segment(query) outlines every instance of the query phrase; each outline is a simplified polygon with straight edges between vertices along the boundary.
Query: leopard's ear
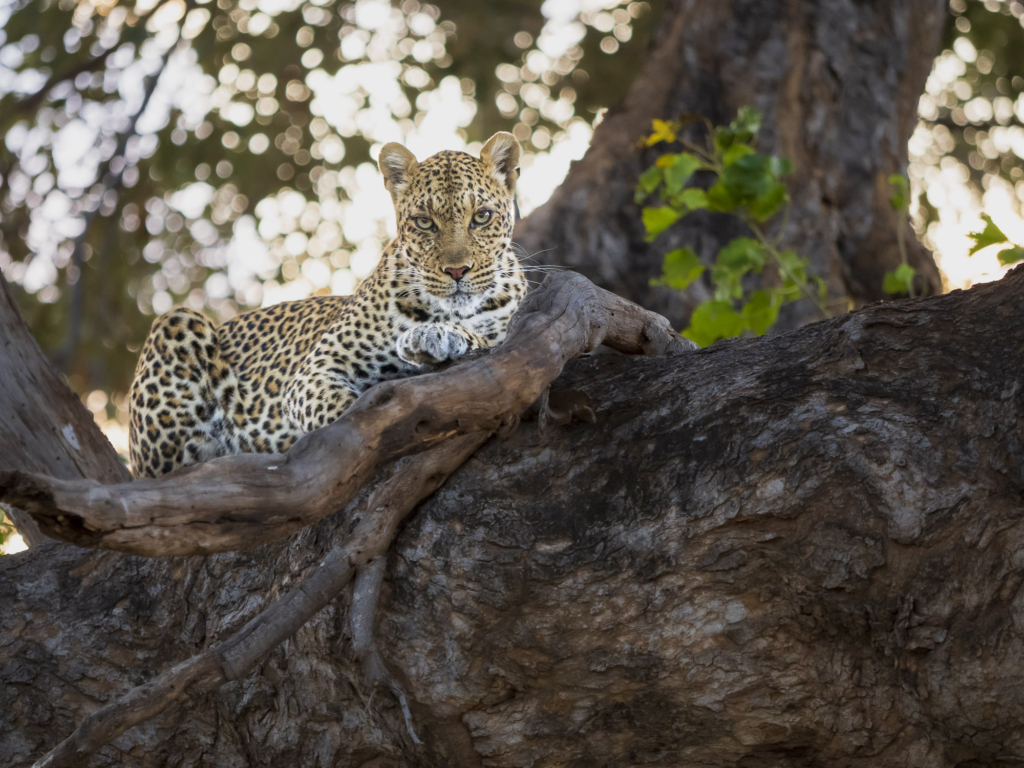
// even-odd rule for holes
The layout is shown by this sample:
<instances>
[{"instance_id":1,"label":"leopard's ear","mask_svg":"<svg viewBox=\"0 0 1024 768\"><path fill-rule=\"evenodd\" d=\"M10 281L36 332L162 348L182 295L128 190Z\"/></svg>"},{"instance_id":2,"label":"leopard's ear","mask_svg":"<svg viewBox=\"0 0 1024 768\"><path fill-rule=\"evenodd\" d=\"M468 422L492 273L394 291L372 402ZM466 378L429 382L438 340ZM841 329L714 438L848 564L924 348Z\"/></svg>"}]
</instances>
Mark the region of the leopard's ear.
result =
<instances>
[{"instance_id":1,"label":"leopard's ear","mask_svg":"<svg viewBox=\"0 0 1024 768\"><path fill-rule=\"evenodd\" d=\"M381 149L378 160L379 167L384 179L385 186L396 202L398 197L408 185L418 165L416 158L409 150L397 143L392 142L387 144Z\"/></svg>"},{"instance_id":2,"label":"leopard's ear","mask_svg":"<svg viewBox=\"0 0 1024 768\"><path fill-rule=\"evenodd\" d=\"M514 190L516 180L519 174L520 145L512 134L505 132L498 132L489 139L481 150L480 158L493 176L510 190Z\"/></svg>"}]
</instances>

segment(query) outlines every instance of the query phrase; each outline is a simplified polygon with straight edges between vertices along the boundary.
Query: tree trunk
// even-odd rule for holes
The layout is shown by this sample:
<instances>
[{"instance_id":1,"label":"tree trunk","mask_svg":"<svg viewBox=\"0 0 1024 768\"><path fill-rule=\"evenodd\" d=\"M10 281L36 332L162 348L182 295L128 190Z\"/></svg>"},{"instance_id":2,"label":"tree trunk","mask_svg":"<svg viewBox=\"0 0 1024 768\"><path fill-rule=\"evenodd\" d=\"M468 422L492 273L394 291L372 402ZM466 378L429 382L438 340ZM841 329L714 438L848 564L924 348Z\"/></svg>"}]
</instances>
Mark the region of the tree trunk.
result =
<instances>
[{"instance_id":1,"label":"tree trunk","mask_svg":"<svg viewBox=\"0 0 1024 768\"><path fill-rule=\"evenodd\" d=\"M684 293L647 284L660 273L663 255L671 249L689 245L708 263L730 238L750 234L729 215L700 213L687 217L651 244L645 243L639 207L632 200L638 175L657 158L665 144L641 152L637 139L650 133L651 121L695 112L718 124L729 123L740 106L757 106L765 116L759 149L792 159L796 172L787 180L793 204L783 244L810 258L810 273L827 279L832 296L849 296L858 305L883 298L883 275L900 264L897 214L890 208L888 176L906 171L908 141L915 126L919 98L939 47L946 6L944 0L733 0L669 0L649 57L623 104L611 108L595 133L591 147L550 201L522 222L516 237L540 262L571 267L605 288L666 316L677 328L685 325L693 306L710 296L710 285L697 283ZM919 270L930 293L938 291L941 282L930 254L906 227L909 262ZM785 308L777 328L791 328L815 317L815 308L804 302ZM690 135L703 141L700 128Z\"/></svg>"},{"instance_id":2,"label":"tree trunk","mask_svg":"<svg viewBox=\"0 0 1024 768\"><path fill-rule=\"evenodd\" d=\"M555 388L588 394L598 421L540 433L532 423L488 444L421 508L392 551L377 634L381 652L408 694L424 750L410 745L398 710L387 694L363 689L345 630L346 597L322 612L246 678L172 709L101 751L91 765L563 766L608 765L778 766L782 765L965 766L1024 760L1020 550L1024 543L1024 318L1020 312L1024 267L1000 282L927 300L882 304L789 334L727 342L676 358L642 359L603 354L571 363ZM48 545L0 560L1 763L27 766L97 706L229 634L314 566L353 523L343 512L280 543L210 557L148 559Z\"/></svg>"},{"instance_id":3,"label":"tree trunk","mask_svg":"<svg viewBox=\"0 0 1024 768\"><path fill-rule=\"evenodd\" d=\"M47 363L29 329L22 319L10 294L7 283L0 274L0 379L3 383L0 395L0 464L6 469L43 472L59 479L92 478L104 483L123 482L130 479L130 474L122 464L113 448L95 424L92 416L55 370ZM9 509L13 521L28 544L33 547L46 540L34 522L19 509Z\"/></svg>"}]
</instances>

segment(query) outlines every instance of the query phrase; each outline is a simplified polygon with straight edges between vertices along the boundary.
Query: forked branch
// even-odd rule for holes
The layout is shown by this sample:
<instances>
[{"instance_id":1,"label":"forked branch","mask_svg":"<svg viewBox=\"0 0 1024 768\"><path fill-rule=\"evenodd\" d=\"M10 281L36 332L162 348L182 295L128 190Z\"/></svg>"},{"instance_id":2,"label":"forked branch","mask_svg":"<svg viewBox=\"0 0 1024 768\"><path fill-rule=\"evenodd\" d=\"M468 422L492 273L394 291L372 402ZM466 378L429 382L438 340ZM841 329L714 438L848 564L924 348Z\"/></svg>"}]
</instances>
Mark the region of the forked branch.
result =
<instances>
[{"instance_id":1,"label":"forked branch","mask_svg":"<svg viewBox=\"0 0 1024 768\"><path fill-rule=\"evenodd\" d=\"M514 318L505 342L494 352L443 371L379 384L363 394L341 419L300 439L287 454L241 454L178 470L161 478L109 485L88 481L65 481L18 471L0 471L0 499L28 511L47 535L80 545L150 556L202 554L253 547L283 537L345 506L379 467L399 457L421 451L448 438L474 432L492 432L516 423L521 413L544 393L568 361L603 344L630 354L674 355L695 347L672 330L666 319L597 287L576 273L551 274L540 288L528 296Z\"/></svg>"},{"instance_id":2,"label":"forked branch","mask_svg":"<svg viewBox=\"0 0 1024 768\"><path fill-rule=\"evenodd\" d=\"M399 463L393 476L380 486L362 507L355 530L348 540L332 549L310 576L253 619L227 640L174 667L89 715L68 738L35 764L34 768L78 768L86 764L88 757L130 728L156 716L171 704L214 689L227 682L244 677L260 660L334 599L351 580L355 571L386 552L401 521L491 436L489 432L480 432L458 437ZM368 647L376 654L371 641Z\"/></svg>"}]
</instances>

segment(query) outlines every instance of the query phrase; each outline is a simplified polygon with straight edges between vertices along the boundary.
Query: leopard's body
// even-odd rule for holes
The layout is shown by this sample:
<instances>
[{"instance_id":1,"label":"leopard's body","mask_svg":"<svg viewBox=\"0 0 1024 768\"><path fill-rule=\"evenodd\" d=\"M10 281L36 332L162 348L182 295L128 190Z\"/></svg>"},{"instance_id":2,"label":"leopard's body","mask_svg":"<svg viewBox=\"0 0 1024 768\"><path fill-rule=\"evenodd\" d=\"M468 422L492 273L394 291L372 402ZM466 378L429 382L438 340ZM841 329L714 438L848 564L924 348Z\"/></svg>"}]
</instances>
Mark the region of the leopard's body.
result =
<instances>
[{"instance_id":1,"label":"leopard's body","mask_svg":"<svg viewBox=\"0 0 1024 768\"><path fill-rule=\"evenodd\" d=\"M512 245L513 201L519 146L509 134L497 134L483 147L480 160L461 152L442 152L420 163L399 144L385 145L379 162L397 211L398 235L385 251L379 265L350 297L322 296L246 312L216 328L204 315L186 308L176 308L156 320L141 354L130 394L130 455L134 476L158 476L183 466L241 452L284 452L303 434L336 420L362 392L378 382L429 370L430 365L459 357L470 349L499 344L527 286Z\"/></svg>"}]
</instances>

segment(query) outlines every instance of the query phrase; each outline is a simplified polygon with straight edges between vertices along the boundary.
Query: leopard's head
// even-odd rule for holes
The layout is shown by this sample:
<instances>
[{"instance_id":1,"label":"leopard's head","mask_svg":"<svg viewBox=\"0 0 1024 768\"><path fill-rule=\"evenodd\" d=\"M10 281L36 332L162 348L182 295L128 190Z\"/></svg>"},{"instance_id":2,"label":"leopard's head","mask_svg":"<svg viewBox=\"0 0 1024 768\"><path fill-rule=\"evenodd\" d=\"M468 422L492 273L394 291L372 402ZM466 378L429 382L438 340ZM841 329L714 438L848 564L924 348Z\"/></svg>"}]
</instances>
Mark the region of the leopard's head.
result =
<instances>
[{"instance_id":1,"label":"leopard's head","mask_svg":"<svg viewBox=\"0 0 1024 768\"><path fill-rule=\"evenodd\" d=\"M472 303L496 291L505 279L522 273L511 247L514 222L514 196L521 147L511 134L500 131L490 138L481 151L479 159L463 152L443 151L419 163L411 152L397 143L386 144L379 154L379 165L385 184L393 199L397 216L398 244L405 259L401 281L433 297L455 305Z\"/></svg>"}]
</instances>

